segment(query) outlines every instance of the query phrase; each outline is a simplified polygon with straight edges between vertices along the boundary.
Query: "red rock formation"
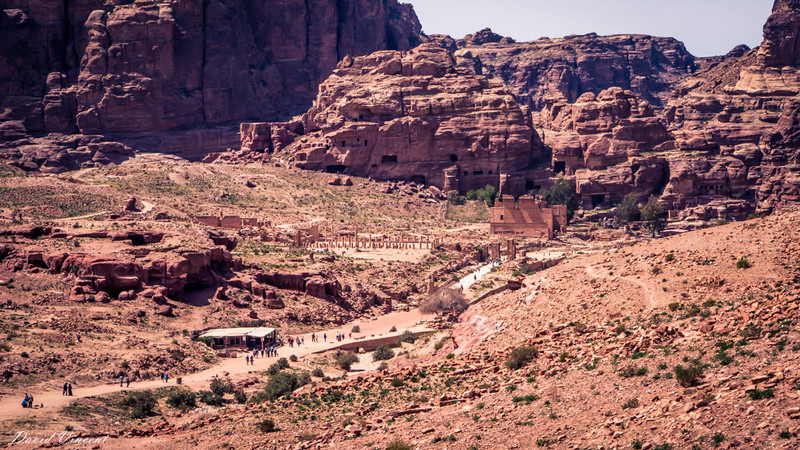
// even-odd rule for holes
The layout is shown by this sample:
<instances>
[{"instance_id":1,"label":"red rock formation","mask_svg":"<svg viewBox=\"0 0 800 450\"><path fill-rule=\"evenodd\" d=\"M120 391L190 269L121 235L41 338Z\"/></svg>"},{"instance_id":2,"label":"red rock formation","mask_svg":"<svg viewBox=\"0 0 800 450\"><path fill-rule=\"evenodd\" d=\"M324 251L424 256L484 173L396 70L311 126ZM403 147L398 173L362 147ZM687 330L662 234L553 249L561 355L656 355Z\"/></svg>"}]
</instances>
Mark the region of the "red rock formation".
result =
<instances>
[{"instance_id":1,"label":"red rock formation","mask_svg":"<svg viewBox=\"0 0 800 450\"><path fill-rule=\"evenodd\" d=\"M800 161L796 137L800 128L798 94L800 90L800 50L796 41L800 32L800 3L795 0L776 0L772 14L764 28L764 41L760 47L746 54L739 60L699 74L683 83L677 92L681 95L669 104L664 116L679 148L683 151L683 161L674 165L665 198L678 207L692 206L695 197L709 191L714 195L748 198L755 202L758 212L768 212L781 203L800 200L800 183L796 166Z\"/></svg>"},{"instance_id":2,"label":"red rock formation","mask_svg":"<svg viewBox=\"0 0 800 450\"><path fill-rule=\"evenodd\" d=\"M0 4L0 136L8 148L25 144L25 137L54 133L102 134L147 149L199 155L237 145L236 126L244 119L271 119L294 113L312 103L318 85L345 55L357 55L383 49L408 49L417 44L421 28L411 6L389 1L323 0L259 1L108 1L97 0L25 1L3 0ZM234 125L220 129L208 128L220 125Z\"/></svg>"},{"instance_id":3,"label":"red rock formation","mask_svg":"<svg viewBox=\"0 0 800 450\"><path fill-rule=\"evenodd\" d=\"M593 34L555 39L543 38L531 42L519 43L494 43L496 38L479 38L487 33L481 32L458 41L460 50L456 52L460 65L471 68L477 74L501 78L522 103L536 110L544 108L546 96L559 92L571 103L587 92L598 94L603 90L613 87L618 87L635 92L637 96L659 106L669 97L672 84L680 80L695 69L694 59L681 42L674 39L639 35L600 36Z\"/></svg>"},{"instance_id":4,"label":"red rock formation","mask_svg":"<svg viewBox=\"0 0 800 450\"><path fill-rule=\"evenodd\" d=\"M528 167L539 156L539 146L527 114L501 84L461 71L450 53L432 44L424 44L409 52L384 51L357 58L346 58L322 85L314 105L304 117L305 134L289 147L296 165L302 168L371 176L383 179L403 179L440 186L446 189L466 190L491 184L499 185L502 177Z\"/></svg>"}]
</instances>

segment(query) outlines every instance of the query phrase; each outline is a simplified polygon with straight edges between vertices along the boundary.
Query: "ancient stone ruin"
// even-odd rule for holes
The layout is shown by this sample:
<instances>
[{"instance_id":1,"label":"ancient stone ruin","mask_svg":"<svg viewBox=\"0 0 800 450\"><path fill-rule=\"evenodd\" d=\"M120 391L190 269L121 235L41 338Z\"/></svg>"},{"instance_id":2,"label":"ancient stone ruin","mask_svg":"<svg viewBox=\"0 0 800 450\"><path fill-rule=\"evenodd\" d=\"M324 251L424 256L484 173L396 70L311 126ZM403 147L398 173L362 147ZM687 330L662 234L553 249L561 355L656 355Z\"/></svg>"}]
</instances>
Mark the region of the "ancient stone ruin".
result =
<instances>
[{"instance_id":1,"label":"ancient stone ruin","mask_svg":"<svg viewBox=\"0 0 800 450\"><path fill-rule=\"evenodd\" d=\"M567 211L566 206L560 205L549 206L543 200L528 196L521 196L518 204L512 195L503 195L501 205L490 208L490 230L492 234L511 235L551 240L557 232L563 230L567 223Z\"/></svg>"}]
</instances>

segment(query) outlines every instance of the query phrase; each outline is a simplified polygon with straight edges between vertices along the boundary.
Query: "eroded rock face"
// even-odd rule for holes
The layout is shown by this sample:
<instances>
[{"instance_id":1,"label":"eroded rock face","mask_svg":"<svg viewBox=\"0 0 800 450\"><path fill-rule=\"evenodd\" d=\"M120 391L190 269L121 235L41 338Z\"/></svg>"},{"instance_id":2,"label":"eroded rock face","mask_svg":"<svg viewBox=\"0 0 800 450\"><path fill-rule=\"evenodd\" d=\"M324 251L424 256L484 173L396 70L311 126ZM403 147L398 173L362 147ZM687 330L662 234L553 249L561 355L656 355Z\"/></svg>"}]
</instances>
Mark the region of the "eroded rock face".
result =
<instances>
[{"instance_id":1,"label":"eroded rock face","mask_svg":"<svg viewBox=\"0 0 800 450\"><path fill-rule=\"evenodd\" d=\"M463 71L457 67L451 53L433 44L424 44L409 52L385 51L358 58L346 58L322 85L313 106L303 118L306 134L289 147L296 165L301 168L370 176L382 179L403 179L450 189L466 190L491 184L498 185L502 176L527 168L539 155L540 147L526 112L502 84Z\"/></svg>"},{"instance_id":2,"label":"eroded rock face","mask_svg":"<svg viewBox=\"0 0 800 450\"><path fill-rule=\"evenodd\" d=\"M6 0L0 3L0 141L13 148L17 140L46 133L114 135L119 141L142 148L197 156L238 144L236 128L242 119L271 119L291 115L307 107L314 98L318 84L327 77L345 55L357 55L384 49L409 49L418 43L421 28L412 8L395 1L318 0L264 1L176 0L164 1L68 0L55 1L33 0L25 2Z\"/></svg>"},{"instance_id":3,"label":"eroded rock face","mask_svg":"<svg viewBox=\"0 0 800 450\"><path fill-rule=\"evenodd\" d=\"M536 110L542 109L549 94L560 93L570 102L574 102L585 93L599 94L603 90L613 87L618 87L632 91L642 99L659 106L666 102L673 84L695 70L694 58L680 41L674 39L639 35L600 36L593 34L555 39L543 38L527 43L500 42L491 33L479 32L457 42L460 48L456 53L460 64L479 74L501 78L522 103Z\"/></svg>"},{"instance_id":4,"label":"eroded rock face","mask_svg":"<svg viewBox=\"0 0 800 450\"><path fill-rule=\"evenodd\" d=\"M668 105L663 117L683 154L683 163L675 163L665 197L679 205L691 206L691 197L699 191L710 191L723 196L750 199L758 212L768 212L783 203L800 199L796 168L800 160L797 138L800 127L797 96L800 91L800 48L796 42L800 30L800 2L793 0L776 0L772 14L764 28L764 41L760 47L743 55L739 61L686 80L678 89L679 96Z\"/></svg>"}]
</instances>

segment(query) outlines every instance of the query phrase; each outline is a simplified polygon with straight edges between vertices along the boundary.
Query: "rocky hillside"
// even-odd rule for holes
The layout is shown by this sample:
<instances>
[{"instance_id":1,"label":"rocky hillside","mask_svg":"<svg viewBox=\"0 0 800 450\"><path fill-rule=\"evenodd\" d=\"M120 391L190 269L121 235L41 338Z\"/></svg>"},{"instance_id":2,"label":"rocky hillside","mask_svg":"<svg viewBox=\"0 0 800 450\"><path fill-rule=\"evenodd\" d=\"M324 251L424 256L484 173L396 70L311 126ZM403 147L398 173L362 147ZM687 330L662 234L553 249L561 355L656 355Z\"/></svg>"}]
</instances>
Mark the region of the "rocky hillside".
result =
<instances>
[{"instance_id":1,"label":"rocky hillside","mask_svg":"<svg viewBox=\"0 0 800 450\"><path fill-rule=\"evenodd\" d=\"M549 96L559 95L573 103L584 93L598 94L603 90L614 87L630 90L643 99L660 106L670 97L673 84L696 70L695 58L687 51L682 42L675 39L640 35L599 36L592 34L554 39L542 38L532 42L516 43L499 40L485 30L457 42L457 53L475 73L502 79L522 103L536 110L543 109Z\"/></svg>"},{"instance_id":2,"label":"rocky hillside","mask_svg":"<svg viewBox=\"0 0 800 450\"><path fill-rule=\"evenodd\" d=\"M419 43L420 25L411 7L393 0L383 1L213 1L87 0L31 1L1 0L0 5L0 144L10 149L43 142L32 138L51 133L106 136L136 147L193 156L237 145L234 130L242 120L271 120L307 109L319 85L345 55L357 55L385 49L408 49ZM46 150L50 156L60 149L78 149L86 142L49 142L59 148ZM67 157L69 169L82 162L81 158ZM27 161L41 166L42 157L31 156Z\"/></svg>"}]
</instances>

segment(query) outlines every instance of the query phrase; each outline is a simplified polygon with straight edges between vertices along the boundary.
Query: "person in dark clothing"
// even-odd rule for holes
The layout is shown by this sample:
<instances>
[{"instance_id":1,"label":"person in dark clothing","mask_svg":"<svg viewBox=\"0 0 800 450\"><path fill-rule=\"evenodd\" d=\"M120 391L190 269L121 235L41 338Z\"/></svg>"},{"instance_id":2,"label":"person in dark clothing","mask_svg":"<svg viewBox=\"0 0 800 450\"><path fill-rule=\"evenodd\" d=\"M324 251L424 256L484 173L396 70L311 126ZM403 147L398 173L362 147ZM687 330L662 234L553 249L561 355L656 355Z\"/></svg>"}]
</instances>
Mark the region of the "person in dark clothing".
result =
<instances>
[{"instance_id":1,"label":"person in dark clothing","mask_svg":"<svg viewBox=\"0 0 800 450\"><path fill-rule=\"evenodd\" d=\"M68 395L67 394L68 388L68 384L65 382L62 388L62 396Z\"/></svg>"},{"instance_id":2,"label":"person in dark clothing","mask_svg":"<svg viewBox=\"0 0 800 450\"><path fill-rule=\"evenodd\" d=\"M67 384L68 396L73 396L72 386L71 383L69 383Z\"/></svg>"}]
</instances>

